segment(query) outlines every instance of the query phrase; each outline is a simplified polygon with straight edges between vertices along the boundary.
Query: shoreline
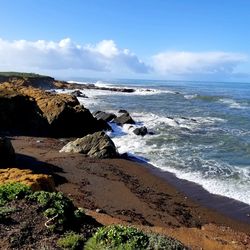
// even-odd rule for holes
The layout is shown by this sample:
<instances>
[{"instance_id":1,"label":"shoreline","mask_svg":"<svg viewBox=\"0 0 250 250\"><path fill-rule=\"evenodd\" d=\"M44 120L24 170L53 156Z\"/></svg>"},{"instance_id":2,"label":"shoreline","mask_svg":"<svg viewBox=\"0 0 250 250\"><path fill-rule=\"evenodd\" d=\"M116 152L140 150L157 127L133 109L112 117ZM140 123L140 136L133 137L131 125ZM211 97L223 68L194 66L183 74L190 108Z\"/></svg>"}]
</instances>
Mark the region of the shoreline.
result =
<instances>
[{"instance_id":1,"label":"shoreline","mask_svg":"<svg viewBox=\"0 0 250 250\"><path fill-rule=\"evenodd\" d=\"M136 162L119 158L113 159L95 159L87 157L81 154L59 153L59 150L70 140L36 137L22 137L12 137L12 143L16 151L17 159L15 167L22 169L29 169L36 173L48 174L53 176L56 186L56 190L62 192L73 201L76 206L84 208L87 214L103 225L118 224L129 225L140 229L146 232L152 232L171 237L180 241L191 249L218 250L250 249L250 225L229 217L196 202L184 194L172 184L154 173L152 169Z\"/></svg>"},{"instance_id":2,"label":"shoreline","mask_svg":"<svg viewBox=\"0 0 250 250\"><path fill-rule=\"evenodd\" d=\"M187 180L178 178L175 174L161 169L154 166L151 164L147 163L143 165L147 168L149 172L164 180L169 184L170 184L182 193L186 195L188 199L190 199L204 207L214 210L230 218L250 225L250 205L234 199L224 196L211 193L204 188L200 184Z\"/></svg>"},{"instance_id":3,"label":"shoreline","mask_svg":"<svg viewBox=\"0 0 250 250\"><path fill-rule=\"evenodd\" d=\"M185 186L185 190L193 191L193 196L188 195L179 188L184 182L171 174L164 174L158 169L152 168L151 166L128 160L122 159L107 159L99 160L86 157L80 154L75 154L59 153L59 149L67 142L64 140L48 138L24 137L14 137L12 142L17 154L17 167L30 169L37 173L46 173L54 175L58 190L68 194L78 205L92 210L99 209L103 210L108 215L143 225L150 225L168 227L198 227L210 223L214 223L220 225L229 226L235 230L250 233L250 223L242 220L236 214L241 210L234 211L233 216L225 212L227 207L231 213L234 208L234 202L210 194L204 197L203 201L194 199L197 194L205 194L200 192L201 188L197 189L197 185L190 183ZM222 206L220 210L211 207L208 203L212 203L212 198L222 203L227 200L226 206Z\"/></svg>"}]
</instances>

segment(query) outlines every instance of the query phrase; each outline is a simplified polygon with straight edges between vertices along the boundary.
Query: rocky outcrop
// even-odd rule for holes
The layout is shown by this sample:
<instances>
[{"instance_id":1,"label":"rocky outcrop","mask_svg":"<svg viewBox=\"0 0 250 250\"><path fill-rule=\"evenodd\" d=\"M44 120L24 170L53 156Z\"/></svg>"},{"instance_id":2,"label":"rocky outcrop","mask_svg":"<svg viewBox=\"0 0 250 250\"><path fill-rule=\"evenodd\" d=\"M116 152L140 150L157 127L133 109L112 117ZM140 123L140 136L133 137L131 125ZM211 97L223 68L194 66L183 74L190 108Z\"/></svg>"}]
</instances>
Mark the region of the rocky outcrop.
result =
<instances>
[{"instance_id":1,"label":"rocky outcrop","mask_svg":"<svg viewBox=\"0 0 250 250\"><path fill-rule=\"evenodd\" d=\"M9 166L15 162L15 152L11 142L8 138L1 137L0 140L0 166L3 167Z\"/></svg>"},{"instance_id":2,"label":"rocky outcrop","mask_svg":"<svg viewBox=\"0 0 250 250\"><path fill-rule=\"evenodd\" d=\"M130 115L130 114L126 112L127 113L121 113L123 114L113 120L113 122L117 124L118 125L131 124L135 124L135 122Z\"/></svg>"},{"instance_id":3,"label":"rocky outcrop","mask_svg":"<svg viewBox=\"0 0 250 250\"><path fill-rule=\"evenodd\" d=\"M133 130L133 133L137 135L145 136L148 132L147 128L144 126L142 127L140 127Z\"/></svg>"},{"instance_id":4,"label":"rocky outcrop","mask_svg":"<svg viewBox=\"0 0 250 250\"><path fill-rule=\"evenodd\" d=\"M127 88L108 87L103 87L97 86L93 84L85 84L71 83L60 81L54 81L54 88L65 89L78 89L82 90L87 89L101 90L108 91L116 92L131 93L135 92L135 89Z\"/></svg>"},{"instance_id":5,"label":"rocky outcrop","mask_svg":"<svg viewBox=\"0 0 250 250\"><path fill-rule=\"evenodd\" d=\"M0 73L0 83L7 83L5 82L11 83L16 85L28 87L29 86L37 88L48 89L54 88L54 85L55 79L51 77L47 76L40 75L36 74L28 73L10 72L6 72L4 73Z\"/></svg>"},{"instance_id":6,"label":"rocky outcrop","mask_svg":"<svg viewBox=\"0 0 250 250\"><path fill-rule=\"evenodd\" d=\"M111 113L109 113L101 111L97 111L93 113L94 117L98 120L103 120L107 122L109 122L116 118L117 116L115 114Z\"/></svg>"},{"instance_id":7,"label":"rocky outcrop","mask_svg":"<svg viewBox=\"0 0 250 250\"><path fill-rule=\"evenodd\" d=\"M28 96L21 94L14 90L10 88L3 88L3 85L0 85L0 131L4 134L8 133L15 134L27 134L32 135L38 133L44 135L44 131L48 129L47 122L42 112L34 99Z\"/></svg>"},{"instance_id":8,"label":"rocky outcrop","mask_svg":"<svg viewBox=\"0 0 250 250\"><path fill-rule=\"evenodd\" d=\"M118 156L118 154L116 150L116 148L112 140L103 132L96 132L96 133L89 135L86 136L82 138L79 138L74 141L70 142L61 149L60 152L73 153L79 153L87 155L90 157L99 158L113 158Z\"/></svg>"},{"instance_id":9,"label":"rocky outcrop","mask_svg":"<svg viewBox=\"0 0 250 250\"><path fill-rule=\"evenodd\" d=\"M75 96L64 94L53 94L36 88L19 86L7 83L0 85L0 120L5 122L0 122L0 129L21 134L27 134L43 136L46 135L56 137L84 136L84 135L98 131L109 129L108 125L102 121L99 121L93 117L89 110L85 108L80 104Z\"/></svg>"}]
</instances>

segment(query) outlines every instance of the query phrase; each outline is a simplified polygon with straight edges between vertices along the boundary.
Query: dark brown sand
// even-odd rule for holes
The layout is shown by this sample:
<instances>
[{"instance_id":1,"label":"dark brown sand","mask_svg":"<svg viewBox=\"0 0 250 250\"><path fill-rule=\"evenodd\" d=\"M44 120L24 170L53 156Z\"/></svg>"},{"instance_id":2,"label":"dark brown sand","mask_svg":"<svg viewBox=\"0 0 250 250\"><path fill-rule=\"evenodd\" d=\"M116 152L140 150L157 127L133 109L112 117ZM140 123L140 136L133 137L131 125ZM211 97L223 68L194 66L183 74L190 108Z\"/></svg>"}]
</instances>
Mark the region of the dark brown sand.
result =
<instances>
[{"instance_id":1,"label":"dark brown sand","mask_svg":"<svg viewBox=\"0 0 250 250\"><path fill-rule=\"evenodd\" d=\"M73 199L76 205L86 208L89 213L102 223L106 224L117 223L131 223L153 231L173 236L194 249L250 249L250 234L249 207L222 197L210 195L196 185L181 181L170 175L164 174L148 166L122 159L115 159L99 160L88 158L79 154L71 154L59 153L59 151L67 141L47 138L13 137L12 142L17 154L17 166L21 168L30 169L37 173L45 173L53 175L58 189ZM96 213L95 209L100 209L101 213Z\"/></svg>"}]
</instances>

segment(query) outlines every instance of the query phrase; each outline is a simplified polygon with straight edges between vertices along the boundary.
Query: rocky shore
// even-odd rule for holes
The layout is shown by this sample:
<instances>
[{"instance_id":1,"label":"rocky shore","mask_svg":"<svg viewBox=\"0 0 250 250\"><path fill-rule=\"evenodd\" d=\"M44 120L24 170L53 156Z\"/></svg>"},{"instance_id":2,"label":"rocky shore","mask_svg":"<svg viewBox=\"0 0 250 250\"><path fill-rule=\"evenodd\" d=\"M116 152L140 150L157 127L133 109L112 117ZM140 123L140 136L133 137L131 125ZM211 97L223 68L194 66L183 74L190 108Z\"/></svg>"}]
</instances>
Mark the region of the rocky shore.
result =
<instances>
[{"instance_id":1,"label":"rocky shore","mask_svg":"<svg viewBox=\"0 0 250 250\"><path fill-rule=\"evenodd\" d=\"M132 93L133 89L108 88L58 81L50 77L31 74L0 74L0 132L1 136L0 145L0 175L0 186L7 183L16 182L27 185L35 191L42 190L53 192L60 191L73 201L75 212L79 206L85 210L85 224L80 227L69 229L85 237L85 242L100 226L113 224L132 225L141 230L147 235L157 233L167 237L173 237L183 244L179 249L250 249L250 225L233 219L193 201L162 178L153 174L149 167L132 161L124 155L120 156L117 152L114 144L104 131L112 130L108 123L113 122L120 126L134 124L134 120L126 110L119 110L118 115L107 113L103 110L92 113L80 104L77 98L81 91L72 95L64 94L57 94L46 91L53 89L74 89L83 90L84 88ZM15 209L8 221L1 221L2 210L0 205L0 249L34 249L45 247L52 249L62 249L56 243L62 236L64 231L51 234L46 231L46 218L40 213L41 209L36 203L23 200L8 201L8 206ZM139 136L143 136L149 132L146 127L132 128L134 133ZM27 213L20 212L21 207L27 207ZM30 220L34 215L37 220ZM56 220L52 215L51 220ZM17 233L20 237L14 237Z\"/></svg>"}]
</instances>

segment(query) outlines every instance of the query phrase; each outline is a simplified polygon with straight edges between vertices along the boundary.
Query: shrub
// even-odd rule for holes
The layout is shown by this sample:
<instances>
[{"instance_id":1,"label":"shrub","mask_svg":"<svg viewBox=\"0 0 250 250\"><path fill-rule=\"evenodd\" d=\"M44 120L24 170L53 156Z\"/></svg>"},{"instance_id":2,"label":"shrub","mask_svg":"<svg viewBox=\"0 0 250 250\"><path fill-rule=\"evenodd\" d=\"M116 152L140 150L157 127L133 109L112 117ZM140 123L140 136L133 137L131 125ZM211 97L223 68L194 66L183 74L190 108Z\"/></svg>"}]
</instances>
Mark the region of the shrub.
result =
<instances>
[{"instance_id":1,"label":"shrub","mask_svg":"<svg viewBox=\"0 0 250 250\"><path fill-rule=\"evenodd\" d=\"M55 189L55 185L52 176L51 176L44 174L34 174L31 170L27 169L10 168L6 168L4 169L0 169L0 183L3 184L11 183L13 182L17 183L18 182L30 187L34 191L43 190L50 191L54 191Z\"/></svg>"},{"instance_id":2,"label":"shrub","mask_svg":"<svg viewBox=\"0 0 250 250\"><path fill-rule=\"evenodd\" d=\"M82 209L78 209L74 206L73 202L62 193L60 192L52 192L52 193L44 191L38 191L28 196L28 199L39 203L42 207L44 211L44 215L49 219L51 219L51 223L53 227L54 226L58 229L72 226L76 226L81 223L82 220L84 216L85 215L83 210Z\"/></svg>"},{"instance_id":3,"label":"shrub","mask_svg":"<svg viewBox=\"0 0 250 250\"><path fill-rule=\"evenodd\" d=\"M6 204L6 203L15 199L19 199L23 198L27 195L31 193L31 191L30 187L20 183L6 183L8 184L4 184L0 185L0 206L2 206Z\"/></svg>"},{"instance_id":4,"label":"shrub","mask_svg":"<svg viewBox=\"0 0 250 250\"><path fill-rule=\"evenodd\" d=\"M80 235L73 232L67 232L63 237L59 239L57 243L59 247L63 248L64 249L69 249L74 250L81 249L83 248L84 238Z\"/></svg>"},{"instance_id":5,"label":"shrub","mask_svg":"<svg viewBox=\"0 0 250 250\"><path fill-rule=\"evenodd\" d=\"M131 250L146 249L146 248L148 244L148 237L142 232L135 228L118 225L111 225L113 226L104 227L99 229L92 238L89 239L86 244L84 249L89 250L100 249L112 249Z\"/></svg>"},{"instance_id":6,"label":"shrub","mask_svg":"<svg viewBox=\"0 0 250 250\"><path fill-rule=\"evenodd\" d=\"M152 234L148 235L149 239L149 243L146 249L147 250L185 250L189 249L187 248L180 242L174 239L157 234Z\"/></svg>"},{"instance_id":7,"label":"shrub","mask_svg":"<svg viewBox=\"0 0 250 250\"><path fill-rule=\"evenodd\" d=\"M0 207L0 223L6 221L12 213L16 211L16 210L15 208L5 207Z\"/></svg>"}]
</instances>

